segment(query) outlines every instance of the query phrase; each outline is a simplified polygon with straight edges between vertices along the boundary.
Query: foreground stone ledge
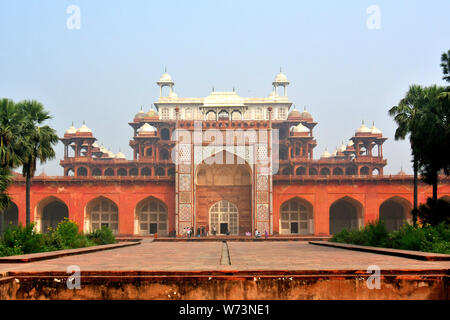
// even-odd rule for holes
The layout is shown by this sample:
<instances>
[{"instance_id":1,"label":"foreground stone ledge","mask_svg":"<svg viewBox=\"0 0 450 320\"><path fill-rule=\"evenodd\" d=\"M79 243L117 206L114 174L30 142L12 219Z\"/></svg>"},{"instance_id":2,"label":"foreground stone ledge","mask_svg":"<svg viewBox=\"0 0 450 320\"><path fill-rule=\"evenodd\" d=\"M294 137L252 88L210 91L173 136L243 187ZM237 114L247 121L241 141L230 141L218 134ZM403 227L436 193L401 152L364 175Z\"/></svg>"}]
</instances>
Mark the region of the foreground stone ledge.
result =
<instances>
[{"instance_id":1,"label":"foreground stone ledge","mask_svg":"<svg viewBox=\"0 0 450 320\"><path fill-rule=\"evenodd\" d=\"M80 279L81 289L71 290L65 285L69 275L58 272L32 273L10 272L9 276L0 280L0 300L55 299L62 300L71 299L88 299L107 300L124 299L187 300L264 300L359 299L426 299L447 300L449 295L448 270L388 270L381 273L379 289L369 289L367 285L369 275L365 270L291 271L229 271L199 272L119 272L82 272Z\"/></svg>"},{"instance_id":2,"label":"foreground stone ledge","mask_svg":"<svg viewBox=\"0 0 450 320\"><path fill-rule=\"evenodd\" d=\"M425 252L406 250L386 248L368 246L364 246L342 243L333 242L325 241L309 241L309 244L327 246L337 248L359 251L381 254L401 257L420 260L431 261L450 261L450 255L444 254Z\"/></svg>"},{"instance_id":3,"label":"foreground stone ledge","mask_svg":"<svg viewBox=\"0 0 450 320\"><path fill-rule=\"evenodd\" d=\"M53 259L66 256L83 254L88 253L113 249L137 245L141 242L131 242L127 241L129 242L124 242L113 244L102 245L82 248L74 249L62 250L47 252L29 254L13 256L0 257L0 263L28 263L37 261Z\"/></svg>"}]
</instances>

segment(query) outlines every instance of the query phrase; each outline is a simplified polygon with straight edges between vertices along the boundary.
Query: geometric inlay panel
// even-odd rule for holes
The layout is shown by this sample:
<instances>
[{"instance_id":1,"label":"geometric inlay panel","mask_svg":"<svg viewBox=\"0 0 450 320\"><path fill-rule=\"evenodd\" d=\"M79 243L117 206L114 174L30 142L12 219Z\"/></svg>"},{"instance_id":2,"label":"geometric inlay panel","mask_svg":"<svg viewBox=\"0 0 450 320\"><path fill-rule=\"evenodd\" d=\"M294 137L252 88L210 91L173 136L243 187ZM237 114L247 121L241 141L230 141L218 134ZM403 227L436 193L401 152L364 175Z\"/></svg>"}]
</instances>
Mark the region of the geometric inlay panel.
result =
<instances>
[{"instance_id":1,"label":"geometric inlay panel","mask_svg":"<svg viewBox=\"0 0 450 320\"><path fill-rule=\"evenodd\" d=\"M260 191L268 191L268 184L269 180L268 175L258 175L257 178L257 190Z\"/></svg>"},{"instance_id":2,"label":"geometric inlay panel","mask_svg":"<svg viewBox=\"0 0 450 320\"><path fill-rule=\"evenodd\" d=\"M191 205L189 204L180 204L179 207L179 220L182 221L190 221L191 219Z\"/></svg>"},{"instance_id":3,"label":"geometric inlay panel","mask_svg":"<svg viewBox=\"0 0 450 320\"><path fill-rule=\"evenodd\" d=\"M191 174L179 174L179 191L191 191Z\"/></svg>"},{"instance_id":4,"label":"geometric inlay panel","mask_svg":"<svg viewBox=\"0 0 450 320\"><path fill-rule=\"evenodd\" d=\"M269 201L268 192L258 192L257 195L257 203L268 203Z\"/></svg>"},{"instance_id":5,"label":"geometric inlay panel","mask_svg":"<svg viewBox=\"0 0 450 320\"><path fill-rule=\"evenodd\" d=\"M259 204L257 207L257 217L258 221L268 221L269 219L269 213L268 204Z\"/></svg>"}]
</instances>

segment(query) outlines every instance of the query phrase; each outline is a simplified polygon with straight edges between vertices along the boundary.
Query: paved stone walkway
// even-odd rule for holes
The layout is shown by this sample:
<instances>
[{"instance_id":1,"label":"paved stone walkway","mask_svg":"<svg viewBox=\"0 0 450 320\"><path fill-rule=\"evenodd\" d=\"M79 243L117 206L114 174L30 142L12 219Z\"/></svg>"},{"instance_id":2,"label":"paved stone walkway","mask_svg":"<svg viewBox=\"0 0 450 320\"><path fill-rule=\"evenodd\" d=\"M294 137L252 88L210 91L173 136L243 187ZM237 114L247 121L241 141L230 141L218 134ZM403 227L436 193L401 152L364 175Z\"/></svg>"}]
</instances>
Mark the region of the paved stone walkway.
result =
<instances>
[{"instance_id":1,"label":"paved stone walkway","mask_svg":"<svg viewBox=\"0 0 450 320\"><path fill-rule=\"evenodd\" d=\"M0 264L0 274L9 271L23 271L27 272L46 271L65 271L69 265L78 265L82 271L184 271L235 270L366 270L369 265L377 265L383 270L397 270L450 269L450 261L422 261L404 258L312 245L305 242L228 242L228 246L232 265L221 265L221 258L223 246L222 242L158 242L150 243L146 242L136 246L105 251L65 257L49 260L23 264Z\"/></svg>"}]
</instances>

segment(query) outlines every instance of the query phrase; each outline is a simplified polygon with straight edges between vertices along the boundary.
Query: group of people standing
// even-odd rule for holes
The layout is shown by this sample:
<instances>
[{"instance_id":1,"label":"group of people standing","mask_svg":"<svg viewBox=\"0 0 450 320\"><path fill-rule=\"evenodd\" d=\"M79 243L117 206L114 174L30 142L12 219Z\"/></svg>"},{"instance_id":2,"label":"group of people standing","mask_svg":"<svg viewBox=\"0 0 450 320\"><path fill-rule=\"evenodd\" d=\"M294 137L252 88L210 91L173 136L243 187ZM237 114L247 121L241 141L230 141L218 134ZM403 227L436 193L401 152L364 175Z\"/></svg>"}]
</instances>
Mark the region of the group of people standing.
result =
<instances>
[{"instance_id":1,"label":"group of people standing","mask_svg":"<svg viewBox=\"0 0 450 320\"><path fill-rule=\"evenodd\" d=\"M209 234L209 230L208 226L202 226L197 228L197 232L195 234L194 229L195 231L194 227L185 227L183 230L183 236L186 237L190 238L194 236L201 237L208 236ZM215 232L215 228L214 227L213 232Z\"/></svg>"}]
</instances>

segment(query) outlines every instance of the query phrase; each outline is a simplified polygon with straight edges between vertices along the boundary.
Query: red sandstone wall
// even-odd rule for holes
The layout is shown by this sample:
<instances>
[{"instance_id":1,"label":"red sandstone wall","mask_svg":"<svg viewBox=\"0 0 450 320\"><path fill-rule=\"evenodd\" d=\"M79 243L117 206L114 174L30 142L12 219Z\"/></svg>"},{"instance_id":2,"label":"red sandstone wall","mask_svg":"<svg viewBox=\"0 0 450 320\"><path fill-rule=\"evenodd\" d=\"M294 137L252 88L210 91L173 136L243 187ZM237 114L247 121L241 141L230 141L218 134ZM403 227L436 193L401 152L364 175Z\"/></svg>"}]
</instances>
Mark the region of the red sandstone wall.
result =
<instances>
[{"instance_id":1,"label":"red sandstone wall","mask_svg":"<svg viewBox=\"0 0 450 320\"><path fill-rule=\"evenodd\" d=\"M85 209L88 202L100 196L106 197L111 200L118 206L119 216L119 234L126 235L132 235L134 232L134 218L136 205L142 200L150 196L157 198L166 204L168 209L169 227L169 232L175 232L174 186L166 184L133 184L129 183L125 184L109 184L86 182L81 183L35 183L32 185L31 202L31 220L33 221L37 210L37 206L40 201L50 196L54 196L64 202L67 206L69 210L69 218L73 220L83 229ZM25 213L26 209L25 198L25 185L14 184L8 191L11 196L13 202L18 206L19 214L19 222L24 225L26 221Z\"/></svg>"},{"instance_id":2,"label":"red sandstone wall","mask_svg":"<svg viewBox=\"0 0 450 320\"><path fill-rule=\"evenodd\" d=\"M32 186L31 203L31 219L34 220L39 202L50 196L56 197L65 203L69 209L69 218L77 222L83 228L83 222L86 206L88 202L98 197L103 196L115 202L119 210L119 233L123 235L130 235L134 233L134 217L136 205L142 200L150 196L157 198L166 204L168 208L169 224L169 232L173 233L175 229L174 196L174 185L166 182L138 182L76 181L35 181ZM313 205L315 235L327 235L329 231L329 207L337 200L347 196L361 203L363 207L364 223L377 219L380 205L389 198L397 196L407 200L412 208L413 198L413 183L391 183L387 181L379 181L372 183L361 181L346 183L324 181L320 183L296 184L275 184L273 190L273 209L274 233L279 233L279 209L284 202L294 197L300 197ZM198 187L197 192L198 210L197 226L206 225L209 220L209 209L213 203L223 199L229 200L238 206L240 217L239 225L241 235L251 228L251 192L249 187ZM21 183L14 183L8 191L19 210L19 222L25 225L25 185ZM424 202L432 193L432 187L421 183L419 189L419 204ZM450 183L439 185L438 196L450 195Z\"/></svg>"},{"instance_id":3,"label":"red sandstone wall","mask_svg":"<svg viewBox=\"0 0 450 320\"><path fill-rule=\"evenodd\" d=\"M298 185L275 185L273 191L273 209L274 233L279 233L279 228L280 208L283 203L294 197L298 197L309 202L313 207L315 235L325 235L329 234L329 210L331 205L336 201L346 196L358 201L363 207L364 224L377 219L379 214L379 208L383 202L395 196L402 198L408 201L412 209L413 203L413 185L405 184L381 182L376 184L360 182L355 182L352 184L328 183ZM419 185L418 199L419 205L426 202L427 197L432 197L432 187L424 184ZM438 193L438 197L450 195L450 184L439 185Z\"/></svg>"}]
</instances>

